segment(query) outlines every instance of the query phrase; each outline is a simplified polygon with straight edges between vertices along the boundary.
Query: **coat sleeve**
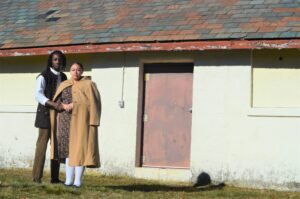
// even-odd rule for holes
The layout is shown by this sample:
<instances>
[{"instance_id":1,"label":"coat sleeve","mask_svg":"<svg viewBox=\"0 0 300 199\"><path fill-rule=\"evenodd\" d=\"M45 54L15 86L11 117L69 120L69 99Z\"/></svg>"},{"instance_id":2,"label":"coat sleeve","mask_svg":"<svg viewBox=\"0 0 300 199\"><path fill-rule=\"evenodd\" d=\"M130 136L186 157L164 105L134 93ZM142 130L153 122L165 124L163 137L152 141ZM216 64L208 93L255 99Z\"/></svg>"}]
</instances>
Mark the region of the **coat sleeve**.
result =
<instances>
[{"instance_id":1,"label":"coat sleeve","mask_svg":"<svg viewBox=\"0 0 300 199\"><path fill-rule=\"evenodd\" d=\"M89 124L91 125L98 126L100 125L101 107L101 100L100 95L95 83L92 82L90 85L89 97L90 105L90 119Z\"/></svg>"}]
</instances>

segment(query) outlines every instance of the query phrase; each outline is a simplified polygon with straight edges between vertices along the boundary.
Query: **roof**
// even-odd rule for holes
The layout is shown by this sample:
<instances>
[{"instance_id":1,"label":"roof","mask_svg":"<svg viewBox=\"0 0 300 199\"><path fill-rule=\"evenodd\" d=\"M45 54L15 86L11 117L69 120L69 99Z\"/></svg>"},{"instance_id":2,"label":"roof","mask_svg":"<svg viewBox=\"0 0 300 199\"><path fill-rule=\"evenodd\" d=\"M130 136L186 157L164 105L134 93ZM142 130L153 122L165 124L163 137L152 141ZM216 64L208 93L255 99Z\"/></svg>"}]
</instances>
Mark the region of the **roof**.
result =
<instances>
[{"instance_id":1,"label":"roof","mask_svg":"<svg viewBox=\"0 0 300 199\"><path fill-rule=\"evenodd\" d=\"M186 41L233 40L272 39L294 39L300 38L300 0L162 0L73 0L0 0L0 49L36 47L61 45L96 44L138 42L163 42Z\"/></svg>"}]
</instances>

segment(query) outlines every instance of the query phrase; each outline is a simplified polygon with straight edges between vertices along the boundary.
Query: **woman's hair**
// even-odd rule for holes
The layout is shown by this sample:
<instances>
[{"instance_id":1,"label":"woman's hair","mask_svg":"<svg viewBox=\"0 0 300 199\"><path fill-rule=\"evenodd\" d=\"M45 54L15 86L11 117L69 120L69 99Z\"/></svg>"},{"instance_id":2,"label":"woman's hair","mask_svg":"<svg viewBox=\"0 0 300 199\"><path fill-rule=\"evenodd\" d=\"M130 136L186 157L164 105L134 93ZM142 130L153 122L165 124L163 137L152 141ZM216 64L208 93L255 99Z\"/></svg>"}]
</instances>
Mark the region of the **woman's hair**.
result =
<instances>
[{"instance_id":1,"label":"woman's hair","mask_svg":"<svg viewBox=\"0 0 300 199\"><path fill-rule=\"evenodd\" d=\"M54 54L58 55L61 59L62 61L61 66L61 70L65 70L66 66L66 58L65 54L58 50L53 51L49 56L48 59L47 67L52 67L52 58L54 55Z\"/></svg>"},{"instance_id":2,"label":"woman's hair","mask_svg":"<svg viewBox=\"0 0 300 199\"><path fill-rule=\"evenodd\" d=\"M75 64L76 64L80 67L83 72L84 70L84 68L82 63L78 62L74 62L71 66Z\"/></svg>"}]
</instances>

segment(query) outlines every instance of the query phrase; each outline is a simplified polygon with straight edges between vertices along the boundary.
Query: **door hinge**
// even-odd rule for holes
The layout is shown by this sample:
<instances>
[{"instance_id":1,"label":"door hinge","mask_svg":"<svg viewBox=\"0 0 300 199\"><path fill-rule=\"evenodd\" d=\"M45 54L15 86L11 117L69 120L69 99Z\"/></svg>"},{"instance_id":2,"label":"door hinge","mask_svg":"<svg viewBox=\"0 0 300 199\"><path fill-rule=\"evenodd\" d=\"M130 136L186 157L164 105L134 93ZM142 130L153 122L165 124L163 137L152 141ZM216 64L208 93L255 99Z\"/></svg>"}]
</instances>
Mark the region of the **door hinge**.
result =
<instances>
[{"instance_id":1,"label":"door hinge","mask_svg":"<svg viewBox=\"0 0 300 199\"><path fill-rule=\"evenodd\" d=\"M147 81L149 80L150 74L149 73L145 73L144 80Z\"/></svg>"},{"instance_id":2,"label":"door hinge","mask_svg":"<svg viewBox=\"0 0 300 199\"><path fill-rule=\"evenodd\" d=\"M143 116L143 121L146 122L148 121L148 116L149 115L145 114Z\"/></svg>"}]
</instances>

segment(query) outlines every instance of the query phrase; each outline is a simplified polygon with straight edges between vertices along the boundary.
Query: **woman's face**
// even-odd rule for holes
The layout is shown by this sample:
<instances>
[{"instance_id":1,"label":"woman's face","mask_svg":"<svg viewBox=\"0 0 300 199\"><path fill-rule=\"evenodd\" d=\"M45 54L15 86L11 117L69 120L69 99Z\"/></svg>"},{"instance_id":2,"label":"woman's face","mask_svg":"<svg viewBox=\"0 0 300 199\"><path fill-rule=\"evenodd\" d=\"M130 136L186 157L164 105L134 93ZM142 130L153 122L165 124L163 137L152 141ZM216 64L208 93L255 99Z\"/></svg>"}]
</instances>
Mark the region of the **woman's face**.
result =
<instances>
[{"instance_id":1,"label":"woman's face","mask_svg":"<svg viewBox=\"0 0 300 199\"><path fill-rule=\"evenodd\" d=\"M70 69L70 73L73 80L78 81L80 79L83 72L83 71L79 65L77 64L73 64Z\"/></svg>"},{"instance_id":2,"label":"woman's face","mask_svg":"<svg viewBox=\"0 0 300 199\"><path fill-rule=\"evenodd\" d=\"M52 59L52 67L56 70L58 71L60 68L62 63L62 59L61 56L60 56L57 54L53 54Z\"/></svg>"}]
</instances>

